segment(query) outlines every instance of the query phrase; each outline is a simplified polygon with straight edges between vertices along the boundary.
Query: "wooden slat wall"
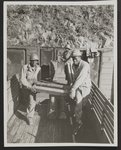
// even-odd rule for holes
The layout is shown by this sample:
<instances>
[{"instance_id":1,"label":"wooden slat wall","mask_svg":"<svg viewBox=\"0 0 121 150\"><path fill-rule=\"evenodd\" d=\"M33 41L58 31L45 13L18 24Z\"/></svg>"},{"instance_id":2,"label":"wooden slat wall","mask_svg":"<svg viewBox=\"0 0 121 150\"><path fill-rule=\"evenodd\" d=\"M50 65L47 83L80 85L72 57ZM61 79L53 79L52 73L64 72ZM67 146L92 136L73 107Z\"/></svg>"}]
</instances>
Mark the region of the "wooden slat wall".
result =
<instances>
[{"instance_id":1,"label":"wooden slat wall","mask_svg":"<svg viewBox=\"0 0 121 150\"><path fill-rule=\"evenodd\" d=\"M7 90L6 88L7 92L7 111L6 109L7 113L7 120L9 120L14 113L14 112L17 108L19 104L19 93L20 95L19 90L19 75L17 74L20 74L20 69L19 72L16 68L14 71L14 67L20 68L20 66L23 67L21 66L29 61L29 57L28 57L30 54L32 50L37 51L37 48L33 46L34 47L30 46L8 46L7 51L12 50L18 51L22 52L24 49L25 53L23 53L24 57L22 58L26 58L22 60L23 62L19 64L17 64L16 60L12 65L10 69L10 67L8 68L10 72L11 69L13 69L11 76L10 75L7 81ZM14 57L14 52L13 55Z\"/></svg>"},{"instance_id":2,"label":"wooden slat wall","mask_svg":"<svg viewBox=\"0 0 121 150\"><path fill-rule=\"evenodd\" d=\"M101 92L98 88L93 82L92 84L92 88L90 96L89 101L91 104L92 109L93 109L95 114L97 118L99 123L100 123L100 131L101 129L103 133L103 135L104 133L107 138L107 140L111 143L115 142L114 141L114 107L106 98Z\"/></svg>"},{"instance_id":3,"label":"wooden slat wall","mask_svg":"<svg viewBox=\"0 0 121 150\"><path fill-rule=\"evenodd\" d=\"M9 81L8 79L7 86L7 104L8 110L7 108L8 113L7 111L8 117L7 115L7 120L9 120L12 115L13 115L15 110L17 109L19 102L19 84L17 75L14 75Z\"/></svg>"},{"instance_id":4,"label":"wooden slat wall","mask_svg":"<svg viewBox=\"0 0 121 150\"><path fill-rule=\"evenodd\" d=\"M112 84L113 68L114 60L113 55L113 51L111 48L110 51L104 51L102 54L102 60L101 65L100 78L99 87L100 89L106 97L106 98L110 100L111 98L111 92Z\"/></svg>"}]
</instances>

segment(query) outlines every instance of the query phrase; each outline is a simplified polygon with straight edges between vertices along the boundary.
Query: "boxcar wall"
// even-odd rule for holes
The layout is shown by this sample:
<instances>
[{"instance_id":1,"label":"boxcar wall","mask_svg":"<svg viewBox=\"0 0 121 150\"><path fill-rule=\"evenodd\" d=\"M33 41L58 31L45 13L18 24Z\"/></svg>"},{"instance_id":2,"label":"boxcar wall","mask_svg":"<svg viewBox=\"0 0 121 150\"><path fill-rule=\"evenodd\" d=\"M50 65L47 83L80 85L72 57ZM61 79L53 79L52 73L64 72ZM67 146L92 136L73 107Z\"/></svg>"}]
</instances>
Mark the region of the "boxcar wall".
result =
<instances>
[{"instance_id":1,"label":"boxcar wall","mask_svg":"<svg viewBox=\"0 0 121 150\"><path fill-rule=\"evenodd\" d=\"M107 49L105 48L101 53L100 69L99 87L99 88L106 97L107 99L113 103L113 94L114 90L113 92L114 86L113 88L114 84L113 86L114 78L113 74L114 72L113 73L114 65L114 59L113 52L113 48L107 48Z\"/></svg>"}]
</instances>

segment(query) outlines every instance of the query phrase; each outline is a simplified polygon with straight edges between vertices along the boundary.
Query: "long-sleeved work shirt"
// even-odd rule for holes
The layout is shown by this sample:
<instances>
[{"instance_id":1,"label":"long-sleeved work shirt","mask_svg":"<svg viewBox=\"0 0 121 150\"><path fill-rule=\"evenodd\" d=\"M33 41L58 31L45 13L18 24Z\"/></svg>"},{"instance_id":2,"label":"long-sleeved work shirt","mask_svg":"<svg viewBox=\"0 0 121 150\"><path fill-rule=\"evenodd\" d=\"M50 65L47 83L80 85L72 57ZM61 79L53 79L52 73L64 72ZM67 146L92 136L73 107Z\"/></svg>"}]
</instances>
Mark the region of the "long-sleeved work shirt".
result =
<instances>
[{"instance_id":1,"label":"long-sleeved work shirt","mask_svg":"<svg viewBox=\"0 0 121 150\"><path fill-rule=\"evenodd\" d=\"M74 79L72 87L75 91L76 90L79 88L82 89L84 87L89 88L90 90L91 86L90 71L90 67L88 63L82 60L81 60L78 67L76 68L74 64L73 63L72 67L74 74Z\"/></svg>"},{"instance_id":2,"label":"long-sleeved work shirt","mask_svg":"<svg viewBox=\"0 0 121 150\"><path fill-rule=\"evenodd\" d=\"M31 88L35 81L36 83L37 80L37 76L40 70L41 69L39 65L38 65L35 67L31 67L30 64L27 64L22 67L21 76L20 80L21 84L27 88Z\"/></svg>"},{"instance_id":3,"label":"long-sleeved work shirt","mask_svg":"<svg viewBox=\"0 0 121 150\"><path fill-rule=\"evenodd\" d=\"M66 79L70 84L74 81L73 80L74 73L72 69L73 61L71 57L68 61L66 61L64 70L66 75Z\"/></svg>"}]
</instances>

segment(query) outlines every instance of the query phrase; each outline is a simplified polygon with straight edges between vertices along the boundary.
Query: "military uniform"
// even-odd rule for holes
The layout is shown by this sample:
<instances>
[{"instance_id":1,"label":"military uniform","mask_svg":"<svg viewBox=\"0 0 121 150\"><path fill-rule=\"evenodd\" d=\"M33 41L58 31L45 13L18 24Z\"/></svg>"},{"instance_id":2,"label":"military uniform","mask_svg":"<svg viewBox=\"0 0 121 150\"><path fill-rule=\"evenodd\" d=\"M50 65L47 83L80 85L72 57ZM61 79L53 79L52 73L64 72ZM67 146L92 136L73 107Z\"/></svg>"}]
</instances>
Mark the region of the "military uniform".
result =
<instances>
[{"instance_id":1,"label":"military uniform","mask_svg":"<svg viewBox=\"0 0 121 150\"><path fill-rule=\"evenodd\" d=\"M39 65L37 65L33 67L29 64L25 64L27 65L24 65L21 72L21 76L20 81L22 86L25 90L26 91L23 93L27 95L29 100L28 102L27 113L27 117L29 118L33 118L35 106L36 104L36 92L34 92L30 89L33 88L34 83L37 81L37 76L40 70L41 69Z\"/></svg>"},{"instance_id":2,"label":"military uniform","mask_svg":"<svg viewBox=\"0 0 121 150\"><path fill-rule=\"evenodd\" d=\"M72 67L73 75L73 81L70 92L72 94L70 94L71 96L70 97L74 98L76 101L75 114L76 120L79 124L82 123L81 116L82 118L82 99L87 96L90 92L91 88L90 70L90 68L89 64L81 59L80 60L80 61L78 65L77 66L73 63ZM81 57L81 55L79 51L75 51L73 55L72 56L74 55L74 57L79 56Z\"/></svg>"},{"instance_id":3,"label":"military uniform","mask_svg":"<svg viewBox=\"0 0 121 150\"><path fill-rule=\"evenodd\" d=\"M73 75L74 79L72 88L76 90L79 90L81 92L82 98L83 98L90 93L91 86L90 71L90 67L88 63L82 60L81 61L78 67L79 68L75 68L74 64L72 67L73 71Z\"/></svg>"},{"instance_id":4,"label":"military uniform","mask_svg":"<svg viewBox=\"0 0 121 150\"><path fill-rule=\"evenodd\" d=\"M65 76L66 76L65 79L67 80L67 84L69 84L70 85L73 81L74 71L73 73L72 66L73 62L71 58L65 62L65 68L64 66Z\"/></svg>"}]
</instances>

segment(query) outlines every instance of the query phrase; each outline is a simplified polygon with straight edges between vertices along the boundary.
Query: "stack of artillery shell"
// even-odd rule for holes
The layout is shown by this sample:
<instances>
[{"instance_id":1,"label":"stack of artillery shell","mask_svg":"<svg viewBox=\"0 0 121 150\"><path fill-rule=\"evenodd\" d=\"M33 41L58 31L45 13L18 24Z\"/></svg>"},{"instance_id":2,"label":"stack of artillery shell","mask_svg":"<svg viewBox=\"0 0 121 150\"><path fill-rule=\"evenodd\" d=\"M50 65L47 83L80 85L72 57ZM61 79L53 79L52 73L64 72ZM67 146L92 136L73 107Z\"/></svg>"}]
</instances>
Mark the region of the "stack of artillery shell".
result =
<instances>
[{"instance_id":1,"label":"stack of artillery shell","mask_svg":"<svg viewBox=\"0 0 121 150\"><path fill-rule=\"evenodd\" d=\"M49 94L60 95L64 95L68 93L68 89L70 88L66 85L58 83L48 82L37 82L35 86L35 87L38 93L39 92L45 92Z\"/></svg>"}]
</instances>

